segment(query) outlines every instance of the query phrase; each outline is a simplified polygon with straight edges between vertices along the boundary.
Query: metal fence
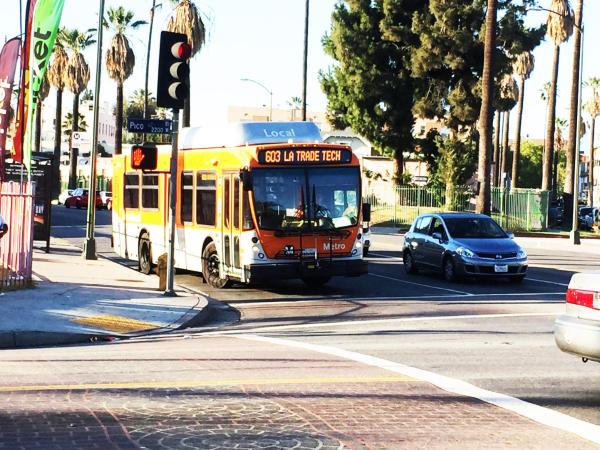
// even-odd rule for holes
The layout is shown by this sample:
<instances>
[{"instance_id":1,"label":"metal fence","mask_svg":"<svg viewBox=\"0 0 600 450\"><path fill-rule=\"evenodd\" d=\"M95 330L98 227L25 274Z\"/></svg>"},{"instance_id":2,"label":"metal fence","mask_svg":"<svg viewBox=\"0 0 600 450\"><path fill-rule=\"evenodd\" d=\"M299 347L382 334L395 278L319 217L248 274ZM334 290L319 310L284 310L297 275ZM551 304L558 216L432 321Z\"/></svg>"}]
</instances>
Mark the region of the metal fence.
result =
<instances>
[{"instance_id":1,"label":"metal fence","mask_svg":"<svg viewBox=\"0 0 600 450\"><path fill-rule=\"evenodd\" d=\"M97 179L96 191L111 191L112 183L112 179L108 177L102 176L98 176ZM89 188L89 177L83 176L79 176L76 180L76 188ZM68 189L68 180L61 180L61 191Z\"/></svg>"},{"instance_id":2,"label":"metal fence","mask_svg":"<svg viewBox=\"0 0 600 450\"><path fill-rule=\"evenodd\" d=\"M378 189L374 192L367 188L364 201L371 203L372 213L372 224L408 227L419 214L449 211L463 212L475 210L476 198L470 190L463 186L452 189L417 186L388 186L387 189ZM492 217L506 229L512 231L523 231L546 230L548 221L549 192L530 189L520 189L506 190L502 188L492 188Z\"/></svg>"},{"instance_id":3,"label":"metal fence","mask_svg":"<svg viewBox=\"0 0 600 450\"><path fill-rule=\"evenodd\" d=\"M8 233L0 238L0 291L10 289L29 286L32 280L33 223L33 184L29 183L4 182L0 184L0 213L8 226Z\"/></svg>"}]
</instances>

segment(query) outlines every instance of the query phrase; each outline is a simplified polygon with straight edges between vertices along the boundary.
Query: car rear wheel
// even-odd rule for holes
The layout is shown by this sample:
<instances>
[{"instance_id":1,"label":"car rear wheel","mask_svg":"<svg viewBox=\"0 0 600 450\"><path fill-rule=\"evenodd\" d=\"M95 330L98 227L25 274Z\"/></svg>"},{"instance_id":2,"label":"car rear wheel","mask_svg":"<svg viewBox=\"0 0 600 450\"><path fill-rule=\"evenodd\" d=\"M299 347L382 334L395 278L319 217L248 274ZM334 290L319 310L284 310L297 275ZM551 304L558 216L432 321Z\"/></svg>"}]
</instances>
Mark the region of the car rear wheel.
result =
<instances>
[{"instance_id":1,"label":"car rear wheel","mask_svg":"<svg viewBox=\"0 0 600 450\"><path fill-rule=\"evenodd\" d=\"M405 251L403 255L403 261L405 272L408 274L416 274L418 273L418 269L415 264L413 254L409 251Z\"/></svg>"},{"instance_id":2,"label":"car rear wheel","mask_svg":"<svg viewBox=\"0 0 600 450\"><path fill-rule=\"evenodd\" d=\"M71 207L70 202L66 201L65 201L64 205L66 208L70 208Z\"/></svg>"},{"instance_id":3,"label":"car rear wheel","mask_svg":"<svg viewBox=\"0 0 600 450\"><path fill-rule=\"evenodd\" d=\"M456 267L452 257L448 256L443 261L442 268L444 279L449 282L453 282L457 280Z\"/></svg>"},{"instance_id":4,"label":"car rear wheel","mask_svg":"<svg viewBox=\"0 0 600 450\"><path fill-rule=\"evenodd\" d=\"M138 256L139 270L144 274L149 275L152 271L151 246L148 235L144 233L140 238L138 248Z\"/></svg>"},{"instance_id":5,"label":"car rear wheel","mask_svg":"<svg viewBox=\"0 0 600 450\"><path fill-rule=\"evenodd\" d=\"M202 257L202 273L206 282L212 287L219 289L225 288L230 284L230 280L226 278L222 279L220 276L220 262L215 243L211 242L204 249Z\"/></svg>"}]
</instances>

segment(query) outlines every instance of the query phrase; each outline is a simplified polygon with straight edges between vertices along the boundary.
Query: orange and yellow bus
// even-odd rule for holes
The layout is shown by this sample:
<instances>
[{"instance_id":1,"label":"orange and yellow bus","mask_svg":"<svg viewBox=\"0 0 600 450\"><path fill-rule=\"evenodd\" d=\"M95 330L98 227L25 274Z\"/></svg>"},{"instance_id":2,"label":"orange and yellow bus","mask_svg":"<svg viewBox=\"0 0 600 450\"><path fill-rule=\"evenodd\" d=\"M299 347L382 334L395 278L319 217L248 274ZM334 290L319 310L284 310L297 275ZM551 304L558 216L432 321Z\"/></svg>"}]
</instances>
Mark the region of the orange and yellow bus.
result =
<instances>
[{"instance_id":1,"label":"orange and yellow bus","mask_svg":"<svg viewBox=\"0 0 600 450\"><path fill-rule=\"evenodd\" d=\"M174 252L175 267L201 273L206 282L213 287L223 288L232 280L244 283L277 279L300 278L310 285L321 285L334 276L357 276L367 273L368 267L363 258L361 223L369 208L361 203L360 163L348 146L323 143L318 128L312 122L249 122L229 126L225 131L208 132L200 128L186 128L180 133L177 170L176 217ZM131 169L131 157L126 153L113 157L113 242L116 253L123 257L138 261L141 272L150 273L160 255L167 252L168 242L170 146L159 146L157 171L143 173Z\"/></svg>"}]
</instances>

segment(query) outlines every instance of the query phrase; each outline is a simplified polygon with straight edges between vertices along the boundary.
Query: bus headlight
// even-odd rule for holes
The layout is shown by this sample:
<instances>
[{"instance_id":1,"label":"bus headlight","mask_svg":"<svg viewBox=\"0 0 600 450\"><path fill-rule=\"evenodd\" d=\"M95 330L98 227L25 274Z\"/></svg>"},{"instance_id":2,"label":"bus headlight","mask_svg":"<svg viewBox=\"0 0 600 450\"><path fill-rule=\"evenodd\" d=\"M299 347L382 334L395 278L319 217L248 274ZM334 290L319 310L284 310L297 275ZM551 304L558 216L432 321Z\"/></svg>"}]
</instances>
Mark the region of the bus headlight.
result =
<instances>
[{"instance_id":1,"label":"bus headlight","mask_svg":"<svg viewBox=\"0 0 600 450\"><path fill-rule=\"evenodd\" d=\"M260 250L258 246L254 245L253 244L252 249L254 253L258 253Z\"/></svg>"}]
</instances>

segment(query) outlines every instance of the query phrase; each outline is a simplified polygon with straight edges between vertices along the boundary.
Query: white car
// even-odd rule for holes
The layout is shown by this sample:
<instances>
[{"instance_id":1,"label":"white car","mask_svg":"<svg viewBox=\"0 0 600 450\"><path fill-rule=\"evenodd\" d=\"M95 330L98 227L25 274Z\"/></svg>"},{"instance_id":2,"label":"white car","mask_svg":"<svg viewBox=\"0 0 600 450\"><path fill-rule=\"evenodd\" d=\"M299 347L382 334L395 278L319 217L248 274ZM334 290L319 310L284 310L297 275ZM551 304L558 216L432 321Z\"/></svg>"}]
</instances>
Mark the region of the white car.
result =
<instances>
[{"instance_id":1,"label":"white car","mask_svg":"<svg viewBox=\"0 0 600 450\"><path fill-rule=\"evenodd\" d=\"M58 204L64 204L66 199L72 196L73 190L71 189L66 189L68 190L64 190L59 194L58 199Z\"/></svg>"},{"instance_id":2,"label":"white car","mask_svg":"<svg viewBox=\"0 0 600 450\"><path fill-rule=\"evenodd\" d=\"M573 274L569 284L566 299L566 309L565 314L560 315L555 319L554 334L556 344L561 350L581 357L584 363L590 360L600 362L600 271Z\"/></svg>"}]
</instances>

